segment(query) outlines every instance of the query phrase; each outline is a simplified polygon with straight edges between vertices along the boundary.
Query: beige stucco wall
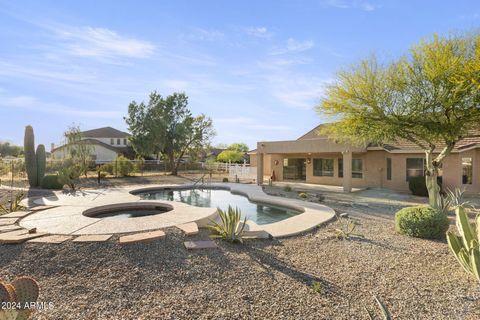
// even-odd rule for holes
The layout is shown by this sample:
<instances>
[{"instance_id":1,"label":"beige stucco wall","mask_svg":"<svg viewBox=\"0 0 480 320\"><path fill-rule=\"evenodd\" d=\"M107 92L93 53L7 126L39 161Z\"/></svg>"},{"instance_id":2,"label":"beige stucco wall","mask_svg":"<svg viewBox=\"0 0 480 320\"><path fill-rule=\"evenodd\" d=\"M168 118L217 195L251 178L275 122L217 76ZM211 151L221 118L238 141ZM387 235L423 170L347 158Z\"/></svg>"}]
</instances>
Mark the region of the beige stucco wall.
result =
<instances>
[{"instance_id":1,"label":"beige stucco wall","mask_svg":"<svg viewBox=\"0 0 480 320\"><path fill-rule=\"evenodd\" d=\"M96 155L96 161L114 161L117 157L117 153L114 151L98 145L89 145L91 149L91 153L92 155ZM63 147L61 147L57 149L52 153L52 158L55 159L64 159L67 154L67 148Z\"/></svg>"},{"instance_id":2,"label":"beige stucco wall","mask_svg":"<svg viewBox=\"0 0 480 320\"><path fill-rule=\"evenodd\" d=\"M352 159L363 159L363 178L352 178L352 187L369 187L384 188L404 192L409 192L408 183L406 180L406 158L425 158L425 153L415 153L403 154L391 153L384 151L370 151L366 152L353 152ZM338 177L338 158L342 158L342 154L338 152L333 153L315 153L307 154L303 153L281 154L266 154L264 164L264 174L269 177L274 169L277 181L283 181L283 159L288 158L312 158L311 163L306 165L306 182L320 184L341 186L344 180ZM450 155L444 160L443 169L443 184L444 188L465 187L468 193L480 193L480 149L458 153L454 153ZM323 177L313 176L313 158L329 158L334 159L334 177ZM473 180L471 185L462 185L462 173L461 158L471 157L473 161ZM386 164L387 158L392 158L392 179L387 181L386 172ZM255 155L251 159L251 165L256 166Z\"/></svg>"}]
</instances>

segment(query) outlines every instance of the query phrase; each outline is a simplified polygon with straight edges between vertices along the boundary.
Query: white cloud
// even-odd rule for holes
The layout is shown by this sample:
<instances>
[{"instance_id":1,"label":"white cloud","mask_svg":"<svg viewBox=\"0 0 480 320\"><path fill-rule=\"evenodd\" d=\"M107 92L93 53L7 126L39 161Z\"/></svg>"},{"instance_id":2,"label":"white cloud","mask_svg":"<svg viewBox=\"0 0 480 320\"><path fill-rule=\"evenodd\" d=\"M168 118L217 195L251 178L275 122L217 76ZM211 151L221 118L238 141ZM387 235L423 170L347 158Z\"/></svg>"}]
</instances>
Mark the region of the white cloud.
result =
<instances>
[{"instance_id":1,"label":"white cloud","mask_svg":"<svg viewBox=\"0 0 480 320\"><path fill-rule=\"evenodd\" d=\"M205 41L214 41L223 40L225 36L226 35L222 32L218 30L208 29L198 28L194 28L192 32L186 35L182 35L181 38L184 39L190 40Z\"/></svg>"},{"instance_id":2,"label":"white cloud","mask_svg":"<svg viewBox=\"0 0 480 320\"><path fill-rule=\"evenodd\" d=\"M305 51L310 49L314 47L315 45L314 41L310 40L308 40L300 41L293 38L289 38L286 42L285 48L275 49L269 54L274 55L279 55L289 53L296 53Z\"/></svg>"},{"instance_id":3,"label":"white cloud","mask_svg":"<svg viewBox=\"0 0 480 320\"><path fill-rule=\"evenodd\" d=\"M52 30L57 37L63 44L65 48L70 54L79 56L101 58L113 58L117 57L140 58L146 58L151 56L155 52L155 47L151 42L127 37L120 35L114 31L104 28L97 28L88 26L84 27L75 27L59 26L61 27L50 26L49 29Z\"/></svg>"},{"instance_id":4,"label":"white cloud","mask_svg":"<svg viewBox=\"0 0 480 320\"><path fill-rule=\"evenodd\" d=\"M95 111L102 108L97 107L96 110L87 110L80 108L75 108L55 103L43 102L32 96L12 96L8 97L0 97L0 107L5 108L12 108L30 110L45 113L70 115L83 117L104 118L109 119L121 117L123 115L121 112L113 111Z\"/></svg>"},{"instance_id":5,"label":"white cloud","mask_svg":"<svg viewBox=\"0 0 480 320\"><path fill-rule=\"evenodd\" d=\"M352 0L322 0L322 4L327 7L332 7L340 9L359 9L365 11L373 11L375 10L379 7L371 3L366 1Z\"/></svg>"},{"instance_id":6,"label":"white cloud","mask_svg":"<svg viewBox=\"0 0 480 320\"><path fill-rule=\"evenodd\" d=\"M250 27L246 29L247 34L248 34L255 37L262 38L268 38L272 37L273 34L271 32L270 33L266 27Z\"/></svg>"}]
</instances>

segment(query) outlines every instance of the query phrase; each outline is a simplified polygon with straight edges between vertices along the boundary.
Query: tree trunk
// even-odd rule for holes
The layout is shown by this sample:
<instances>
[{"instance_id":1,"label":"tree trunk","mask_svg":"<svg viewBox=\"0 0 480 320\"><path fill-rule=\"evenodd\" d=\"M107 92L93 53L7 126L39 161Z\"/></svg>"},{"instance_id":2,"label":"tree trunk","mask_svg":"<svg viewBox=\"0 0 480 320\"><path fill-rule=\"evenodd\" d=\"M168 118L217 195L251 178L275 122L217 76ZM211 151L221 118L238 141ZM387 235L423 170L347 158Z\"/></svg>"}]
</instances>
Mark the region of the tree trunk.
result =
<instances>
[{"instance_id":1,"label":"tree trunk","mask_svg":"<svg viewBox=\"0 0 480 320\"><path fill-rule=\"evenodd\" d=\"M441 205L441 201L442 201L440 193L440 188L438 184L438 168L439 164L433 160L433 150L427 150L426 153L426 171L425 173L426 185L428 192L429 199L429 203L431 207L436 209L440 209Z\"/></svg>"},{"instance_id":2,"label":"tree trunk","mask_svg":"<svg viewBox=\"0 0 480 320\"><path fill-rule=\"evenodd\" d=\"M175 162L175 159L173 154L169 155L169 162L171 170L171 174L175 176L179 175L178 174L178 168Z\"/></svg>"}]
</instances>

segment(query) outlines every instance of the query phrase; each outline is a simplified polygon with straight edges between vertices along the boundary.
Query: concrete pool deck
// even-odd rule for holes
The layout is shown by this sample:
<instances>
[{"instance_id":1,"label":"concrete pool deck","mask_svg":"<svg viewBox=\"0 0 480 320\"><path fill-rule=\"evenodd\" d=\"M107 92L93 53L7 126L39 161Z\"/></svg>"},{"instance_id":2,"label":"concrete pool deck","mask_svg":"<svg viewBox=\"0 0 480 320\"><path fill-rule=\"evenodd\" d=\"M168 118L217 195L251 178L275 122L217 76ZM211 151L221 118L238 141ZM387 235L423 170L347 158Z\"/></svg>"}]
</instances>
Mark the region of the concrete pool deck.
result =
<instances>
[{"instance_id":1,"label":"concrete pool deck","mask_svg":"<svg viewBox=\"0 0 480 320\"><path fill-rule=\"evenodd\" d=\"M40 232L52 234L73 235L90 235L128 233L156 230L195 222L200 227L206 227L210 220L216 217L216 208L201 208L178 202L172 201L143 200L130 192L148 191L166 188L190 188L194 185L185 184L177 185L154 185L147 188L143 185L131 186L123 188L79 191L75 194L57 193L52 197L44 197L34 200L35 205L53 205L57 207L30 214L19 221L20 226L27 229L35 228ZM330 220L335 216L335 212L330 208L324 205L293 199L281 198L268 195L259 186L253 185L229 183L213 183L202 187L209 188L226 189L233 193L245 196L252 202L281 206L301 211L298 215L271 224L257 225L252 220L248 222L248 231L266 231L274 237L287 237L310 230L321 224ZM115 219L88 217L83 215L84 211L96 207L127 203L149 203L168 204L173 206L173 210L161 214L127 219Z\"/></svg>"}]
</instances>

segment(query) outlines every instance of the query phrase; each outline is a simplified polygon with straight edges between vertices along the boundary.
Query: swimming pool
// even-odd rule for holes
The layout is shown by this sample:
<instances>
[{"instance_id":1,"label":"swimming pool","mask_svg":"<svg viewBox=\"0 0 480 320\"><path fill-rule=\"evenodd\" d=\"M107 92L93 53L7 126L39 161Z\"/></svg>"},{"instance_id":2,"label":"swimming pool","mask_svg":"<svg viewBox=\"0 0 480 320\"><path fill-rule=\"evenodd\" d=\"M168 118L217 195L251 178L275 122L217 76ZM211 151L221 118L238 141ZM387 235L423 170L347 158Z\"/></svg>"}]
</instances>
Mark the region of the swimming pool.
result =
<instances>
[{"instance_id":1,"label":"swimming pool","mask_svg":"<svg viewBox=\"0 0 480 320\"><path fill-rule=\"evenodd\" d=\"M227 210L229 205L234 208L237 207L241 210L242 216L260 225L272 223L286 219L301 213L302 212L292 209L250 202L247 197L231 193L230 191L218 189L159 189L154 191L142 192L137 194L141 199L148 200L163 200L180 202L199 207L204 207L219 208L223 210Z\"/></svg>"}]
</instances>

